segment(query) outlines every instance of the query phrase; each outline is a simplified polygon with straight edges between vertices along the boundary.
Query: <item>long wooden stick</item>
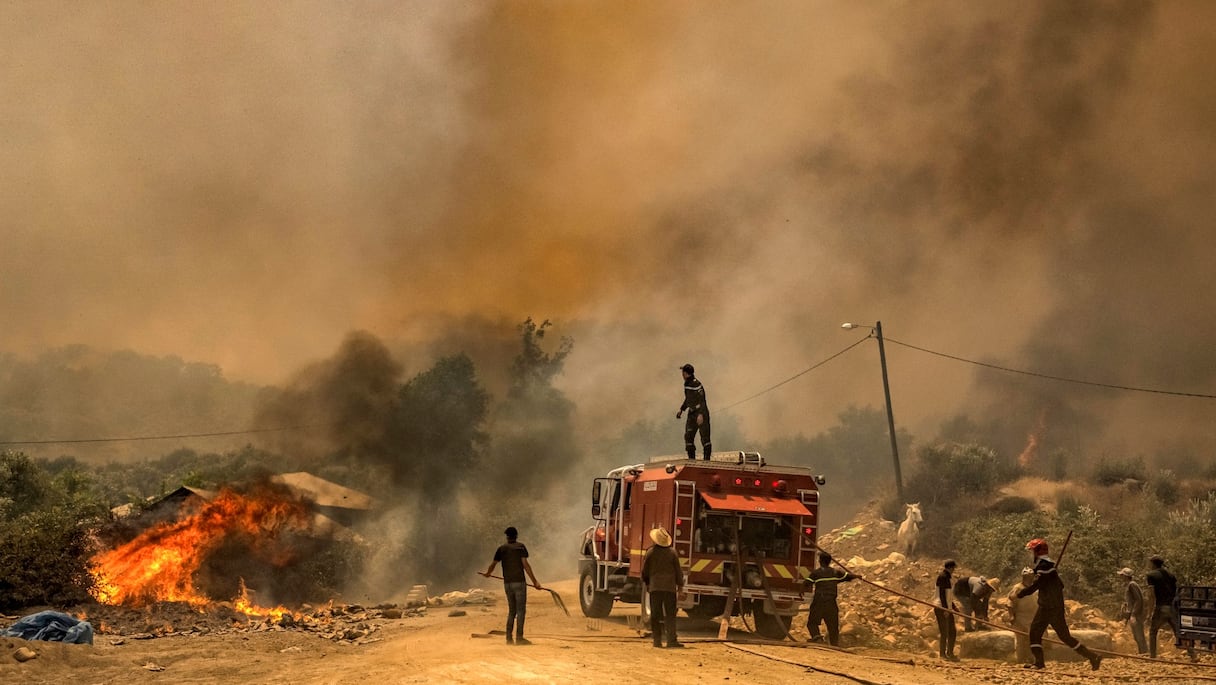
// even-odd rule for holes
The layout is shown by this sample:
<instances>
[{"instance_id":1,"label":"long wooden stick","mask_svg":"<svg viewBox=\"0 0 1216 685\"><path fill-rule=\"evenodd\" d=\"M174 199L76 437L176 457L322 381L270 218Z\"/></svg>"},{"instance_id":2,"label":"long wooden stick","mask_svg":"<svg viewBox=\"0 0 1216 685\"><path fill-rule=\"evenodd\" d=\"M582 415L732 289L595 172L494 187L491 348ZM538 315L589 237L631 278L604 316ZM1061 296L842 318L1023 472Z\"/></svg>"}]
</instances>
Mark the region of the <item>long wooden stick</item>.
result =
<instances>
[{"instance_id":1,"label":"long wooden stick","mask_svg":"<svg viewBox=\"0 0 1216 685\"><path fill-rule=\"evenodd\" d=\"M1073 531L1069 530L1064 543L1061 548L1060 552L1055 563L1055 568L1058 569L1062 563L1063 558L1069 543L1073 535Z\"/></svg>"},{"instance_id":2,"label":"long wooden stick","mask_svg":"<svg viewBox=\"0 0 1216 685\"><path fill-rule=\"evenodd\" d=\"M556 606L569 618L570 614L560 595L553 589L542 587L538 587L538 589L546 591L549 593ZM502 580L504 580L501 576L493 575L483 576L485 577Z\"/></svg>"}]
</instances>

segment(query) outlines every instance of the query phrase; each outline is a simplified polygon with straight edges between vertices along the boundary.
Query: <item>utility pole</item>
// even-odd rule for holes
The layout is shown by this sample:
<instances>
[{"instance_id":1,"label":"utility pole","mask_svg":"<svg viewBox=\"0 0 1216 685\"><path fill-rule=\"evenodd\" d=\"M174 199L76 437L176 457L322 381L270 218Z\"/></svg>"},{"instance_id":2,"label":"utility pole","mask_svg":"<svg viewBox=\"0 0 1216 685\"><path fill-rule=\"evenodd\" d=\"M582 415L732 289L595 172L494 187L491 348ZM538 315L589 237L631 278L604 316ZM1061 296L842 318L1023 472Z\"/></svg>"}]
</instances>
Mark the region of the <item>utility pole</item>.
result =
<instances>
[{"instance_id":1,"label":"utility pole","mask_svg":"<svg viewBox=\"0 0 1216 685\"><path fill-rule=\"evenodd\" d=\"M900 502L904 503L904 495L900 463L891 399L881 322L877 321L875 327L875 332L878 344L888 424L889 435L894 468L896 489Z\"/></svg>"}]
</instances>

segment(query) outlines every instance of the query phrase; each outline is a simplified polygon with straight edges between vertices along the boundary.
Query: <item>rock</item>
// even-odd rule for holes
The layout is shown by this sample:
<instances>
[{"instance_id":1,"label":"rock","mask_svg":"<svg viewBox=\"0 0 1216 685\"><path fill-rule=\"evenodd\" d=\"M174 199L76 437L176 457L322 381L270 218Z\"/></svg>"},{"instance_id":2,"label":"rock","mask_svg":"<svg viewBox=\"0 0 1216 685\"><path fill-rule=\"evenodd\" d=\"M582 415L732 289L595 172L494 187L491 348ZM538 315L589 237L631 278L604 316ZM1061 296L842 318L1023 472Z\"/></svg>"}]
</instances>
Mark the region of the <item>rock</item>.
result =
<instances>
[{"instance_id":1,"label":"rock","mask_svg":"<svg viewBox=\"0 0 1216 685\"><path fill-rule=\"evenodd\" d=\"M841 635L853 635L858 631L855 625L851 623L846 623L841 626L840 631Z\"/></svg>"},{"instance_id":2,"label":"rock","mask_svg":"<svg viewBox=\"0 0 1216 685\"><path fill-rule=\"evenodd\" d=\"M403 610L398 608L391 608L384 610L381 614L383 618L390 619L398 619L402 618L403 614Z\"/></svg>"},{"instance_id":3,"label":"rock","mask_svg":"<svg viewBox=\"0 0 1216 685\"><path fill-rule=\"evenodd\" d=\"M24 663L38 657L38 653L28 647L21 647L13 653L13 657L16 661Z\"/></svg>"},{"instance_id":4,"label":"rock","mask_svg":"<svg viewBox=\"0 0 1216 685\"><path fill-rule=\"evenodd\" d=\"M881 637L882 641L893 647L896 644L897 640L896 636L892 634L886 634Z\"/></svg>"},{"instance_id":5,"label":"rock","mask_svg":"<svg viewBox=\"0 0 1216 685\"><path fill-rule=\"evenodd\" d=\"M153 662L148 662L142 667L146 670L154 672L161 672L165 670L165 667L159 665Z\"/></svg>"},{"instance_id":6,"label":"rock","mask_svg":"<svg viewBox=\"0 0 1216 685\"><path fill-rule=\"evenodd\" d=\"M467 611L456 609L454 609L448 613L448 617L462 617L467 615Z\"/></svg>"},{"instance_id":7,"label":"rock","mask_svg":"<svg viewBox=\"0 0 1216 685\"><path fill-rule=\"evenodd\" d=\"M961 658L983 658L1014 661L1015 634L1010 631L979 631L959 635L958 642ZM1104 650L1110 650L1112 646L1110 635L1102 631L1088 630L1072 630L1071 634L1088 646ZM1073 650L1063 645L1045 641L1045 656L1048 661L1079 661L1083 658ZM1047 638L1054 638L1054 633L1049 631Z\"/></svg>"}]
</instances>

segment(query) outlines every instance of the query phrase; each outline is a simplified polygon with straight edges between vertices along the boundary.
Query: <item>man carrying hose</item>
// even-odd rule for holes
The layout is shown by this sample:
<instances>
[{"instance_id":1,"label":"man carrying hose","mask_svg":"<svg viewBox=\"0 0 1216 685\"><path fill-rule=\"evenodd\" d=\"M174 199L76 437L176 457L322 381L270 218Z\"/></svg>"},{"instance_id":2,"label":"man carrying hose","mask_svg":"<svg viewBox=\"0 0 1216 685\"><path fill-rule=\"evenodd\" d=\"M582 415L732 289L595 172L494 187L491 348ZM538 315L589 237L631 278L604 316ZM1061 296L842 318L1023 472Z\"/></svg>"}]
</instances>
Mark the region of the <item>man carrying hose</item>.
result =
<instances>
[{"instance_id":1,"label":"man carrying hose","mask_svg":"<svg viewBox=\"0 0 1216 685\"><path fill-rule=\"evenodd\" d=\"M811 572L804 582L813 586L813 593L808 612L807 628L810 642L823 642L818 628L821 622L826 624L829 644L837 647L839 643L839 611L837 600L839 583L853 581L857 576L845 571L837 571L831 568L832 557L828 552L820 551L818 555L819 567Z\"/></svg>"},{"instance_id":2,"label":"man carrying hose","mask_svg":"<svg viewBox=\"0 0 1216 685\"><path fill-rule=\"evenodd\" d=\"M1071 635L1066 620L1066 612L1063 593L1064 587L1055 562L1048 558L1048 544L1043 539L1032 539L1025 547L1034 554L1035 564L1033 568L1036 580L1016 593L1019 598L1038 592L1038 606L1029 631L1029 640L1034 662L1025 667L1040 669L1045 667L1044 651L1042 639L1048 626L1054 630L1060 641L1072 648L1088 660L1093 670L1099 669L1102 657L1092 651Z\"/></svg>"}]
</instances>

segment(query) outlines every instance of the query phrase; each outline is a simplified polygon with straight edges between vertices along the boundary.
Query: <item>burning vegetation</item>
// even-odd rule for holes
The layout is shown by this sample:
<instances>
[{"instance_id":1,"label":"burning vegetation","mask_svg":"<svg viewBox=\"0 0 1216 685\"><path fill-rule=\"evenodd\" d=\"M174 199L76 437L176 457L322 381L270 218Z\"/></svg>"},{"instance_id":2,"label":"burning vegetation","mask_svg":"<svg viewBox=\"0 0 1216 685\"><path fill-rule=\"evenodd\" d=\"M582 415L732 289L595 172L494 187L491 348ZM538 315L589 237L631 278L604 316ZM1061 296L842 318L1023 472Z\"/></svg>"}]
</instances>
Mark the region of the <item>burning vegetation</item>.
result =
<instances>
[{"instance_id":1,"label":"burning vegetation","mask_svg":"<svg viewBox=\"0 0 1216 685\"><path fill-rule=\"evenodd\" d=\"M315 519L307 503L286 489L263 482L243 493L231 488L222 489L213 499L189 507L184 518L155 524L126 543L94 557L95 597L102 604L140 608L159 602L182 602L199 611L218 600L231 600L237 609L249 615L283 614L284 609L263 609L250 600L243 574L229 575L239 565L251 571L287 569L300 560L303 549L297 543L313 537ZM263 579L271 574L259 573ZM230 588L227 596L219 595Z\"/></svg>"}]
</instances>

